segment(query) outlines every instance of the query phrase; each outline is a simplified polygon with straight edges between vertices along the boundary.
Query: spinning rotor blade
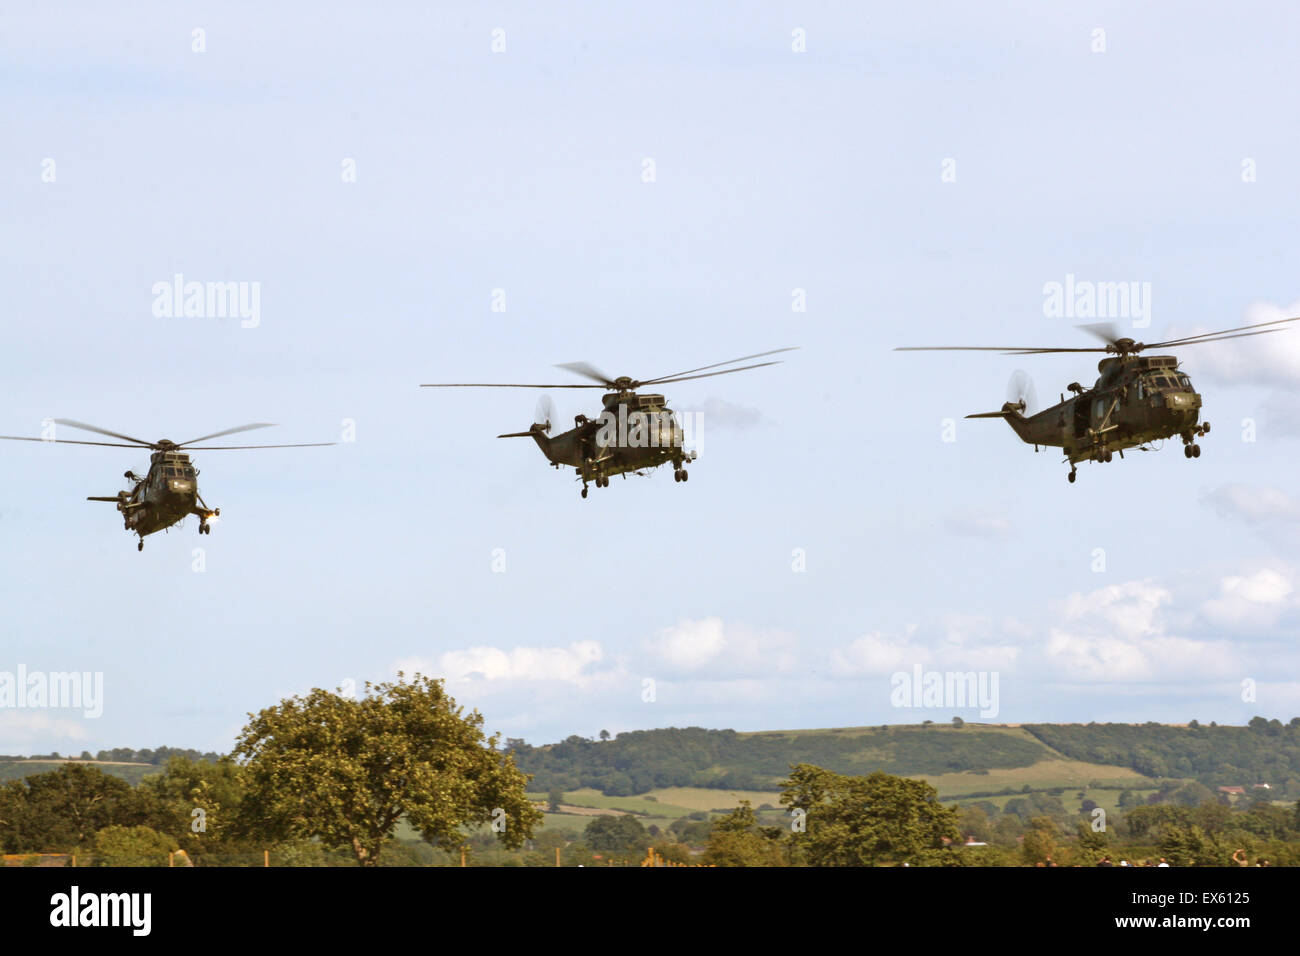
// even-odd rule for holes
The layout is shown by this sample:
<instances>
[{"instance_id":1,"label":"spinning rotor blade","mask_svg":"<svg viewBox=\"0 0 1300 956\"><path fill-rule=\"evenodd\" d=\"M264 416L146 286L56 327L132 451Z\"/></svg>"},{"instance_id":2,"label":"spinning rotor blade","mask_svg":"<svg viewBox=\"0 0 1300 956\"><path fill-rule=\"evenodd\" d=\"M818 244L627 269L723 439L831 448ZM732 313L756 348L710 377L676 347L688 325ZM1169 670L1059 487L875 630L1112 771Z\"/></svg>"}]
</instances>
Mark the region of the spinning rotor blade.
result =
<instances>
[{"instance_id":1,"label":"spinning rotor blade","mask_svg":"<svg viewBox=\"0 0 1300 956\"><path fill-rule=\"evenodd\" d=\"M1300 320L1298 316L1283 319L1152 343L1132 342L1123 338L1113 338L1118 331L1111 323L1100 323L1078 327L1108 343L1107 347L1075 348L1042 347L1038 348L1010 347L900 347L895 351L993 351L1014 355L1069 353L1135 353L1154 348L1168 348L1270 333L1281 330L1279 326Z\"/></svg>"},{"instance_id":2,"label":"spinning rotor blade","mask_svg":"<svg viewBox=\"0 0 1300 956\"><path fill-rule=\"evenodd\" d=\"M268 427L273 427L272 423L254 423L236 427L221 431L177 444L178 448L190 445L196 442L241 432Z\"/></svg>"},{"instance_id":3,"label":"spinning rotor blade","mask_svg":"<svg viewBox=\"0 0 1300 956\"><path fill-rule=\"evenodd\" d=\"M555 367L567 370L600 383L603 387L616 388L615 382L605 374L587 362L574 362L555 365Z\"/></svg>"},{"instance_id":4,"label":"spinning rotor blade","mask_svg":"<svg viewBox=\"0 0 1300 956\"><path fill-rule=\"evenodd\" d=\"M1263 334L1264 332L1279 331L1278 326L1293 322L1300 321L1300 316L1299 316L1214 332L1203 333L1152 344L1147 347L1166 347L1187 344L1196 344L1200 341L1217 339L1219 337L1234 338L1243 336L1229 333L1242 333L1246 335Z\"/></svg>"},{"instance_id":5,"label":"spinning rotor blade","mask_svg":"<svg viewBox=\"0 0 1300 956\"><path fill-rule=\"evenodd\" d=\"M550 434L558 420L554 402L549 395L543 394L539 399L535 410L534 423L543 426L543 431Z\"/></svg>"},{"instance_id":6,"label":"spinning rotor blade","mask_svg":"<svg viewBox=\"0 0 1300 956\"><path fill-rule=\"evenodd\" d=\"M1122 337L1118 328L1113 322L1101 322L1076 326L1078 328L1111 345L1117 343Z\"/></svg>"},{"instance_id":7,"label":"spinning rotor blade","mask_svg":"<svg viewBox=\"0 0 1300 956\"><path fill-rule=\"evenodd\" d=\"M34 442L53 443L58 443L112 447L136 448L140 446L130 444L84 441L53 439L47 439L17 436L0 436L0 439L7 440L17 440Z\"/></svg>"},{"instance_id":8,"label":"spinning rotor blade","mask_svg":"<svg viewBox=\"0 0 1300 956\"><path fill-rule=\"evenodd\" d=\"M432 384L423 384L419 387L493 387L550 389L559 388L605 388L610 386L589 384L529 384L507 383L434 383Z\"/></svg>"},{"instance_id":9,"label":"spinning rotor blade","mask_svg":"<svg viewBox=\"0 0 1300 956\"><path fill-rule=\"evenodd\" d=\"M1022 415L1031 416L1038 411L1037 393L1032 377L1025 371L1018 369L1009 378L1007 389L1007 402L1022 405Z\"/></svg>"},{"instance_id":10,"label":"spinning rotor blade","mask_svg":"<svg viewBox=\"0 0 1300 956\"><path fill-rule=\"evenodd\" d=\"M695 375L680 375L673 377L666 377L640 383L638 385L657 385L702 378L710 377L779 364L783 364L779 361L773 361L744 366L737 368Z\"/></svg>"},{"instance_id":11,"label":"spinning rotor blade","mask_svg":"<svg viewBox=\"0 0 1300 956\"><path fill-rule=\"evenodd\" d=\"M749 360L798 349L798 347L788 347L754 354L723 362L713 364L647 380L640 384L656 384L666 380L678 380L683 376ZM777 364L779 363L762 363L764 365ZM761 367L757 365L748 367ZM736 369L732 371L739 371L742 369Z\"/></svg>"},{"instance_id":12,"label":"spinning rotor blade","mask_svg":"<svg viewBox=\"0 0 1300 956\"><path fill-rule=\"evenodd\" d=\"M237 446L185 446L187 450L233 450L256 449L309 447L318 447L333 446L334 442L326 443L307 443Z\"/></svg>"},{"instance_id":13,"label":"spinning rotor blade","mask_svg":"<svg viewBox=\"0 0 1300 956\"><path fill-rule=\"evenodd\" d=\"M655 385L732 373L781 363L779 360L754 364L715 372L706 372L706 370L783 352L797 350L798 347L788 347L747 356L669 375L643 380L635 380L628 377L613 379L587 362L564 363L555 366L593 380L596 384L533 384L511 383L443 383L425 384L420 387L499 387L522 388L604 388L617 390L626 388L634 390L647 385ZM692 374L705 371L707 374Z\"/></svg>"},{"instance_id":14,"label":"spinning rotor blade","mask_svg":"<svg viewBox=\"0 0 1300 956\"><path fill-rule=\"evenodd\" d=\"M76 421L64 419L51 419L56 424L63 425L111 437L117 438L143 446L153 447L154 443L135 438Z\"/></svg>"}]
</instances>

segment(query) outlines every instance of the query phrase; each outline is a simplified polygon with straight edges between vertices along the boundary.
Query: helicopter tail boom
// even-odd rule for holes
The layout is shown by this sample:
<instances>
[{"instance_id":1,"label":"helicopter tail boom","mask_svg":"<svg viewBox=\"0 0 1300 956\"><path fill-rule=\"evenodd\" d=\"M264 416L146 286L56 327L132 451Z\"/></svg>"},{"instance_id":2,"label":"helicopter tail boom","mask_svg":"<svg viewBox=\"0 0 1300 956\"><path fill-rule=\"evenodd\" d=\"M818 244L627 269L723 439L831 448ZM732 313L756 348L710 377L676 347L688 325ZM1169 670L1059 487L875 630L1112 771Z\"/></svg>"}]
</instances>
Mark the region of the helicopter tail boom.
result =
<instances>
[{"instance_id":1,"label":"helicopter tail boom","mask_svg":"<svg viewBox=\"0 0 1300 956\"><path fill-rule=\"evenodd\" d=\"M1030 420L1022 414L1024 404L1007 402L1000 411L971 414L964 417L970 419L993 418L1000 418L1005 420L1021 439L1027 443L1033 443L1029 435L1029 426Z\"/></svg>"}]
</instances>

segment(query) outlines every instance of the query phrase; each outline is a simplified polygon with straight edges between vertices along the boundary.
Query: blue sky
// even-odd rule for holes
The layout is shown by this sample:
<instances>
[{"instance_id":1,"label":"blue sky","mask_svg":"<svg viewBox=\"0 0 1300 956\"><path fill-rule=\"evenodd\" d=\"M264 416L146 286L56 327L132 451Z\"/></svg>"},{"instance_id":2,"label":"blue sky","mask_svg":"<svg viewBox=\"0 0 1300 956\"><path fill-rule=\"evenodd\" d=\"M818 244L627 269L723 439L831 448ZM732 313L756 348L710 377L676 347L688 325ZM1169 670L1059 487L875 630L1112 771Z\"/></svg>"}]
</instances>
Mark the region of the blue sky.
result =
<instances>
[{"instance_id":1,"label":"blue sky","mask_svg":"<svg viewBox=\"0 0 1300 956\"><path fill-rule=\"evenodd\" d=\"M136 549L111 508L82 498L114 493L148 458L127 450L6 443L0 481L1 670L103 672L104 712L0 707L0 752L168 745L228 750L247 713L309 688L392 678L399 668L435 674L500 732L532 740L685 724L755 729L979 718L971 709L892 707L890 676L902 670L997 672L1000 721L1240 721L1299 714L1299 332L1180 351L1215 427L1194 463L1172 448L1082 470L1072 487L1058 458L1019 444L1007 427L960 416L999 407L1012 371L1029 370L1043 400L1095 375L1094 356L896 355L904 344L1090 344L1069 320L1044 316L1044 284L1065 280L1151 283L1151 325L1140 338L1299 314L1300 132L1294 122L1296 10L1280 6L936 4L897 10L849 4L671 4L630 10L599 4L388 5L383 12L330 4L136 5L129 16L91 4L7 10L0 39L3 325L1 434L38 435L42 418L68 417L139 435L180 439L255 420L280 423L257 441L332 441L353 421L357 440L330 448L196 454L202 492L223 518L202 540L193 521ZM782 366L666 388L674 408L705 412L700 458L684 486L663 472L580 497L571 476L550 470L532 445L493 438L532 421L533 393L420 391L427 381L566 381L553 363L587 360L615 374L648 377L785 345L801 346ZM173 277L260 283L261 322L154 316L152 286ZM560 418L593 411L597 392L558 391Z\"/></svg>"}]
</instances>

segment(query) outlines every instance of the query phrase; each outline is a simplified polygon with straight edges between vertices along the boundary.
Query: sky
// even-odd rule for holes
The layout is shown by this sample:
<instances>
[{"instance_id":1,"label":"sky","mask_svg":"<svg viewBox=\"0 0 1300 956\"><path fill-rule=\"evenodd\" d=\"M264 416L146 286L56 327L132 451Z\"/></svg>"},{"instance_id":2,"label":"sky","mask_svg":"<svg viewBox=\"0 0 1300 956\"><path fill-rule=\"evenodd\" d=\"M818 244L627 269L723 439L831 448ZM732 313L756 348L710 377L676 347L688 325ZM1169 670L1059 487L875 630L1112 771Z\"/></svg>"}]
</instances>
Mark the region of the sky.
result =
<instances>
[{"instance_id":1,"label":"sky","mask_svg":"<svg viewBox=\"0 0 1300 956\"><path fill-rule=\"evenodd\" d=\"M1043 401L1095 376L1095 356L893 352L898 345L1089 346L1081 316L1048 314L1051 283L1131 283L1140 296L1115 322L1144 341L1300 314L1300 129L1295 122L1297 9L1281 4L795 4L388 4L321 4L10 4L0 21L0 277L3 281L0 434L39 437L44 419L71 418L145 438L182 440L251 421L279 424L237 442L338 442L334 447L196 453L202 495L222 519L201 539L193 519L136 547L112 506L83 499L118 492L145 452L7 441L0 450L0 674L81 672L103 681L97 708L0 705L0 753L169 746L228 752L249 714L316 687L356 692L402 673L435 676L492 731L540 744L577 734L689 725L747 730L941 721L1234 723L1300 714L1300 487L1300 330L1179 350L1213 428L1192 462L1173 444L1081 469L1074 485L1058 455L1025 447L1003 423L962 418L1000 407L1013 372L1029 372ZM702 416L689 483L663 470L581 496L573 474L551 470L533 444L494 438L529 426L538 395L523 390L420 390L425 381L569 382L557 363L580 361L641 379L790 345L782 365L664 387L673 408ZM258 289L255 316L168 314L154 289L176 277ZM916 674L981 674L996 700L909 699ZM560 419L598 412L599 391L557 390Z\"/></svg>"}]
</instances>

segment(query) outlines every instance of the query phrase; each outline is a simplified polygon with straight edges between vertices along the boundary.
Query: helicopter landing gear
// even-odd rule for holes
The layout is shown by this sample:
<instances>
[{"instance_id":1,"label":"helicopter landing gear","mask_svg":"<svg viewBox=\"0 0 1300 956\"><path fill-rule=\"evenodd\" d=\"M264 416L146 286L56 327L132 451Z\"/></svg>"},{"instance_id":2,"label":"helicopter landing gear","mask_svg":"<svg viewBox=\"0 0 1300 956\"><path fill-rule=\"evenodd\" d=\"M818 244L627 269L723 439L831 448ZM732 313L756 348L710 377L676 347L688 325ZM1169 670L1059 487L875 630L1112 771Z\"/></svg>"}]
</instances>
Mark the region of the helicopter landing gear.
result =
<instances>
[{"instance_id":1,"label":"helicopter landing gear","mask_svg":"<svg viewBox=\"0 0 1300 956\"><path fill-rule=\"evenodd\" d=\"M1201 453L1201 447L1195 442L1185 445L1184 450L1185 457L1190 458L1199 458Z\"/></svg>"},{"instance_id":2,"label":"helicopter landing gear","mask_svg":"<svg viewBox=\"0 0 1300 956\"><path fill-rule=\"evenodd\" d=\"M674 480L677 482L684 482L688 480L689 476L687 470L683 468L679 468L674 471Z\"/></svg>"},{"instance_id":3,"label":"helicopter landing gear","mask_svg":"<svg viewBox=\"0 0 1300 956\"><path fill-rule=\"evenodd\" d=\"M137 548L138 552L142 552L143 548L143 539L141 538L138 543Z\"/></svg>"},{"instance_id":4,"label":"helicopter landing gear","mask_svg":"<svg viewBox=\"0 0 1300 956\"><path fill-rule=\"evenodd\" d=\"M1077 470L1072 466L1070 471L1067 476L1069 483L1074 483L1077 478Z\"/></svg>"},{"instance_id":5,"label":"helicopter landing gear","mask_svg":"<svg viewBox=\"0 0 1300 956\"><path fill-rule=\"evenodd\" d=\"M207 521L201 521L198 528L199 534L203 535L210 534L210 527Z\"/></svg>"},{"instance_id":6,"label":"helicopter landing gear","mask_svg":"<svg viewBox=\"0 0 1300 956\"><path fill-rule=\"evenodd\" d=\"M588 497L588 488L584 482L584 486L581 490L581 497L585 499Z\"/></svg>"}]
</instances>

